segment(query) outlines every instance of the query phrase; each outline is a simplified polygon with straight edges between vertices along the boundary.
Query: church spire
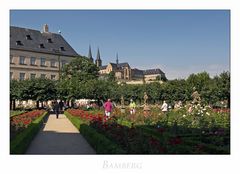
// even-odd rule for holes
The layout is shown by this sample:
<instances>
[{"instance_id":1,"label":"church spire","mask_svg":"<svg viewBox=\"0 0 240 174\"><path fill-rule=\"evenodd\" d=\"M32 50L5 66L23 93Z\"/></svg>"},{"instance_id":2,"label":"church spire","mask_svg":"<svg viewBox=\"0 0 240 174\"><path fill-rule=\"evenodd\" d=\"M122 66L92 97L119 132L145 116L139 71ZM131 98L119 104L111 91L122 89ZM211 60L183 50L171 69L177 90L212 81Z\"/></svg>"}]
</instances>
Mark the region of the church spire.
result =
<instances>
[{"instance_id":1,"label":"church spire","mask_svg":"<svg viewBox=\"0 0 240 174\"><path fill-rule=\"evenodd\" d=\"M97 66L97 67L102 66L102 61L100 57L100 52L98 47L97 56L97 57L95 61L95 62Z\"/></svg>"},{"instance_id":2,"label":"church spire","mask_svg":"<svg viewBox=\"0 0 240 174\"><path fill-rule=\"evenodd\" d=\"M101 60L100 56L100 52L98 47L97 56L96 60Z\"/></svg>"},{"instance_id":3,"label":"church spire","mask_svg":"<svg viewBox=\"0 0 240 174\"><path fill-rule=\"evenodd\" d=\"M93 61L93 59L91 49L91 45L89 45L89 49L88 58L89 58L92 63Z\"/></svg>"},{"instance_id":4,"label":"church spire","mask_svg":"<svg viewBox=\"0 0 240 174\"><path fill-rule=\"evenodd\" d=\"M118 53L116 55L116 64L118 65L119 64Z\"/></svg>"}]
</instances>

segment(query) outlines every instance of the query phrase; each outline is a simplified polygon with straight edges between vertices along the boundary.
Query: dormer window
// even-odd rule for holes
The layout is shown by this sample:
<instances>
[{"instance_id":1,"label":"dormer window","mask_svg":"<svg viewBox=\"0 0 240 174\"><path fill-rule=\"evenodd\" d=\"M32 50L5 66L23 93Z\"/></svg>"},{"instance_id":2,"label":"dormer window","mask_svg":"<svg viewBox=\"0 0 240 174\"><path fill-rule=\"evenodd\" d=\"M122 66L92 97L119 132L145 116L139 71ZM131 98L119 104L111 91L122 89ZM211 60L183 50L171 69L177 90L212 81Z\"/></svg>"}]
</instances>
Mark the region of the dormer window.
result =
<instances>
[{"instance_id":1,"label":"dormer window","mask_svg":"<svg viewBox=\"0 0 240 174\"><path fill-rule=\"evenodd\" d=\"M45 48L44 45L45 44L40 44L39 47L41 48Z\"/></svg>"},{"instance_id":2,"label":"dormer window","mask_svg":"<svg viewBox=\"0 0 240 174\"><path fill-rule=\"evenodd\" d=\"M31 36L30 35L26 35L26 39L28 40L32 40Z\"/></svg>"},{"instance_id":3,"label":"dormer window","mask_svg":"<svg viewBox=\"0 0 240 174\"><path fill-rule=\"evenodd\" d=\"M47 41L49 43L53 43L51 38L48 38Z\"/></svg>"},{"instance_id":4,"label":"dormer window","mask_svg":"<svg viewBox=\"0 0 240 174\"><path fill-rule=\"evenodd\" d=\"M65 51L65 48L64 47L60 47L61 52L62 51Z\"/></svg>"},{"instance_id":5,"label":"dormer window","mask_svg":"<svg viewBox=\"0 0 240 174\"><path fill-rule=\"evenodd\" d=\"M16 41L16 45L21 45L19 46L23 45L21 41Z\"/></svg>"}]
</instances>

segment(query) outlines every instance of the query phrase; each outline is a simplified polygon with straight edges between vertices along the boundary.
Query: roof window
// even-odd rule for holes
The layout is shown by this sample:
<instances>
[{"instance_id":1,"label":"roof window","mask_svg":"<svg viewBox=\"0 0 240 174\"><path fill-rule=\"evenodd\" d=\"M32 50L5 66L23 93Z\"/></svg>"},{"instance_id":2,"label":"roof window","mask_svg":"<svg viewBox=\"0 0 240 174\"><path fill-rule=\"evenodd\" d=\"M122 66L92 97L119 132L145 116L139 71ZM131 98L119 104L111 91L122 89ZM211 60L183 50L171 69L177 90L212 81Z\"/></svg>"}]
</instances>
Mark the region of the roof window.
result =
<instances>
[{"instance_id":1,"label":"roof window","mask_svg":"<svg viewBox=\"0 0 240 174\"><path fill-rule=\"evenodd\" d=\"M52 39L50 38L48 38L47 41L49 43L53 43Z\"/></svg>"},{"instance_id":2,"label":"roof window","mask_svg":"<svg viewBox=\"0 0 240 174\"><path fill-rule=\"evenodd\" d=\"M45 48L44 45L45 44L40 44L39 47L41 48Z\"/></svg>"},{"instance_id":3,"label":"roof window","mask_svg":"<svg viewBox=\"0 0 240 174\"><path fill-rule=\"evenodd\" d=\"M23 45L21 41L17 40L19 41L16 41L16 45Z\"/></svg>"},{"instance_id":4,"label":"roof window","mask_svg":"<svg viewBox=\"0 0 240 174\"><path fill-rule=\"evenodd\" d=\"M65 48L64 47L60 47L61 52L62 51L65 51Z\"/></svg>"},{"instance_id":5,"label":"roof window","mask_svg":"<svg viewBox=\"0 0 240 174\"><path fill-rule=\"evenodd\" d=\"M26 39L28 40L32 40L31 36L30 35L26 35Z\"/></svg>"}]
</instances>

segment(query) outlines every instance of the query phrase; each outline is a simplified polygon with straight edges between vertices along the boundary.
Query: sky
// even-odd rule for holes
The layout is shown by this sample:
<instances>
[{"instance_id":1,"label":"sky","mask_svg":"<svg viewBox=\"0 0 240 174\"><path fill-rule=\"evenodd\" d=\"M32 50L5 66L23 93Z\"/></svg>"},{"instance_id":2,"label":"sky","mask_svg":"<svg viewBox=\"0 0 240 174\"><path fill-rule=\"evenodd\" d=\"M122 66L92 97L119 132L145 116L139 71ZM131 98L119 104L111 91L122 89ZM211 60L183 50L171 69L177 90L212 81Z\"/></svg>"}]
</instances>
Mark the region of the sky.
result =
<instances>
[{"instance_id":1,"label":"sky","mask_svg":"<svg viewBox=\"0 0 240 174\"><path fill-rule=\"evenodd\" d=\"M81 55L87 56L89 47L91 45L93 57L96 58L97 50L99 48L102 61L104 66L110 62L116 62L116 55L118 52L119 62L128 62L132 68L145 69L160 68L166 75L167 79L175 79L186 78L191 74L206 71L212 77L226 71L230 71L230 11L226 10L10 10L10 25L15 26L40 30L44 24L48 24L50 32L56 33L60 30L62 35L75 50L75 51Z\"/></svg>"}]
</instances>

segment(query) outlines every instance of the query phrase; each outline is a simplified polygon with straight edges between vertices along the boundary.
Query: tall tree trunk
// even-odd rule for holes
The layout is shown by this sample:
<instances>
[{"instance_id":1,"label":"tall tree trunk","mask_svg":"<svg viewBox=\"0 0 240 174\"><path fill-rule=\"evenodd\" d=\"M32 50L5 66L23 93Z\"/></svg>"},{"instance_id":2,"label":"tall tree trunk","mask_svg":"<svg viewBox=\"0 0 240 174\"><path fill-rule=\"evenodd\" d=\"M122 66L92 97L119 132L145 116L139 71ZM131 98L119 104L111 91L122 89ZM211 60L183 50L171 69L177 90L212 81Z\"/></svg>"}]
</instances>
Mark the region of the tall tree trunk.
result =
<instances>
[{"instance_id":1,"label":"tall tree trunk","mask_svg":"<svg viewBox=\"0 0 240 174\"><path fill-rule=\"evenodd\" d=\"M39 109L39 101L36 101L36 108Z\"/></svg>"},{"instance_id":2,"label":"tall tree trunk","mask_svg":"<svg viewBox=\"0 0 240 174\"><path fill-rule=\"evenodd\" d=\"M16 100L14 98L13 103L13 110L17 109L16 108Z\"/></svg>"}]
</instances>

